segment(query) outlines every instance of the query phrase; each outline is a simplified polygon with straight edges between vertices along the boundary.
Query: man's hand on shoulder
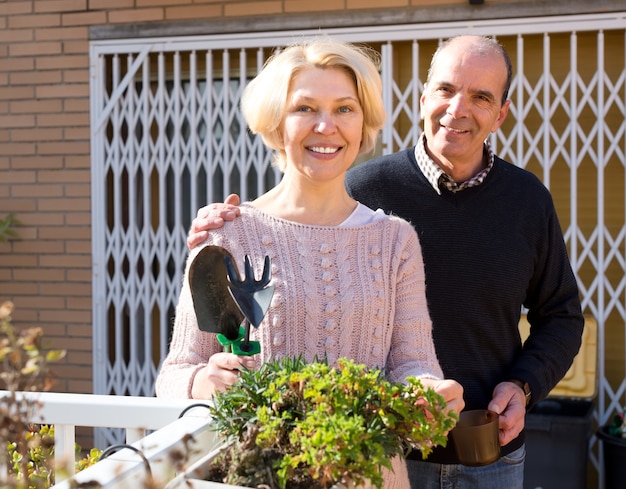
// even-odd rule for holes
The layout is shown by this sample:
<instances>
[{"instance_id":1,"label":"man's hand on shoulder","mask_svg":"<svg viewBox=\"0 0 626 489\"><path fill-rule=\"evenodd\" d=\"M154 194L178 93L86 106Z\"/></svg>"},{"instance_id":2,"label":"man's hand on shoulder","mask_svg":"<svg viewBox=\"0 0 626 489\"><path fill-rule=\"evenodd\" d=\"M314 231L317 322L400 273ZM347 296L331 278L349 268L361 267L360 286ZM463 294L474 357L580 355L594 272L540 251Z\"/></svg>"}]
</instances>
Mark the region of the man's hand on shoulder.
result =
<instances>
[{"instance_id":1,"label":"man's hand on shoulder","mask_svg":"<svg viewBox=\"0 0 626 489\"><path fill-rule=\"evenodd\" d=\"M225 221L231 221L240 215L240 211L239 207L240 201L238 194L231 194L226 198L224 203L213 203L201 208L197 211L197 215L193 220L187 238L187 245L190 250L206 240L209 231L213 229L218 229L222 227Z\"/></svg>"}]
</instances>

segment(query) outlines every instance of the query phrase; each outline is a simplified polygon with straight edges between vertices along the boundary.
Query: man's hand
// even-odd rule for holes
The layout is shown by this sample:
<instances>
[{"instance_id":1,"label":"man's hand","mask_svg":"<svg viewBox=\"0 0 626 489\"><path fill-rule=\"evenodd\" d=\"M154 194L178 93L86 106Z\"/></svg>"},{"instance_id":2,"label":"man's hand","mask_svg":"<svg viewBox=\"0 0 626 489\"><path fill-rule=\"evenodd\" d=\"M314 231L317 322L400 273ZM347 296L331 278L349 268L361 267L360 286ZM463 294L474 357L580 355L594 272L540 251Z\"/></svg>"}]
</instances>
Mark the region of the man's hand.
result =
<instances>
[{"instance_id":1,"label":"man's hand","mask_svg":"<svg viewBox=\"0 0 626 489\"><path fill-rule=\"evenodd\" d=\"M230 194L226 199L224 203L213 203L199 209L196 217L192 222L187 239L187 245L190 250L207 239L209 230L222 228L225 221L231 221L241 214L239 207L240 201L239 196L235 194Z\"/></svg>"},{"instance_id":2,"label":"man's hand","mask_svg":"<svg viewBox=\"0 0 626 489\"><path fill-rule=\"evenodd\" d=\"M517 437L523 431L526 409L526 400L524 392L518 385L510 382L502 382L495 387L492 400L487 408L499 414L499 435L500 445L503 446L507 444Z\"/></svg>"}]
</instances>

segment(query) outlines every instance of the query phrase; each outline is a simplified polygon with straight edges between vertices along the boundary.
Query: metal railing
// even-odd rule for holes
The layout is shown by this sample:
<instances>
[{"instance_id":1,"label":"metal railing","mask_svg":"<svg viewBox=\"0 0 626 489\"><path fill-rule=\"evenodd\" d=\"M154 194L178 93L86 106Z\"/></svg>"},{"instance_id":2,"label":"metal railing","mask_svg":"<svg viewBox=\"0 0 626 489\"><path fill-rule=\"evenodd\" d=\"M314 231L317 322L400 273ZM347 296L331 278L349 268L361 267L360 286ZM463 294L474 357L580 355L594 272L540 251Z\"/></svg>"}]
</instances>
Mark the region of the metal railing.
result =
<instances>
[{"instance_id":1,"label":"metal railing","mask_svg":"<svg viewBox=\"0 0 626 489\"><path fill-rule=\"evenodd\" d=\"M126 443L140 449L143 457L147 458L153 471L159 471L159 456L177 444L183 443L186 435L191 435L195 438L210 442L213 436L208 429L209 420L207 408L195 409L187 415L180 416L187 410L197 404L196 400L122 396L115 396L42 392L17 392L16 396L17 400L27 400L39 405L33 412L32 418L24 421L54 426L55 467L65 469L61 471L69 476L74 474L76 426L87 427L120 428L126 430ZM99 480L104 487L103 480L119 476L126 471L138 472L142 462L134 451L125 449L110 456L97 464L98 468L94 470L87 469L89 480ZM12 394L8 391L0 391L0 403L4 403ZM58 478L56 487L62 487ZM115 470L111 470L111 464L115 464ZM160 430L150 434L151 430Z\"/></svg>"}]
</instances>

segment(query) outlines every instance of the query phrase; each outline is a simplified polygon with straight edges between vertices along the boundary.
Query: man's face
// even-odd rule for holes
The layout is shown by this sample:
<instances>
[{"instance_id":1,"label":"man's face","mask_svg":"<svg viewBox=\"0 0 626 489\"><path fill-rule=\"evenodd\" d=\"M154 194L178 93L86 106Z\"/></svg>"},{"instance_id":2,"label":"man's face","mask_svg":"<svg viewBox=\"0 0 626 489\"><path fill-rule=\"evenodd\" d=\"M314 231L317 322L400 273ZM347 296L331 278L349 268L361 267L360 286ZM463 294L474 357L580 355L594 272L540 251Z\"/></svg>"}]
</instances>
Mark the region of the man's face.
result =
<instances>
[{"instance_id":1,"label":"man's face","mask_svg":"<svg viewBox=\"0 0 626 489\"><path fill-rule=\"evenodd\" d=\"M489 133L497 130L505 119L510 102L501 105L507 75L506 64L499 53L483 54L474 53L465 47L470 40L460 39L443 49L439 54L431 73L430 79L420 100L428 153L442 167L456 167L481 165L483 152L483 144Z\"/></svg>"}]
</instances>

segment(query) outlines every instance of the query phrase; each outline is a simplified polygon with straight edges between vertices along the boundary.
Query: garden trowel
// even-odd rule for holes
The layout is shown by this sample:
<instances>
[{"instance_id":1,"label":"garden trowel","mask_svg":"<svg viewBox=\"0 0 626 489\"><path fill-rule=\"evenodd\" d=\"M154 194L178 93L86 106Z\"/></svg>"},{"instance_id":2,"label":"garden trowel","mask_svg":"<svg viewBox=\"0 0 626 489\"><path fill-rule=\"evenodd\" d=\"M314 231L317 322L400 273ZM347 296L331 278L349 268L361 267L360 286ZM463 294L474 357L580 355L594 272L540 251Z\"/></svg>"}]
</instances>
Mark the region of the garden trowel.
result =
<instances>
[{"instance_id":1,"label":"garden trowel","mask_svg":"<svg viewBox=\"0 0 626 489\"><path fill-rule=\"evenodd\" d=\"M244 332L241 326L244 316L230 294L225 258L233 258L226 249L218 246L207 246L201 250L190 265L189 280L194 308L200 330L217 334L220 342L226 351L230 351L230 344L242 340Z\"/></svg>"}]
</instances>

